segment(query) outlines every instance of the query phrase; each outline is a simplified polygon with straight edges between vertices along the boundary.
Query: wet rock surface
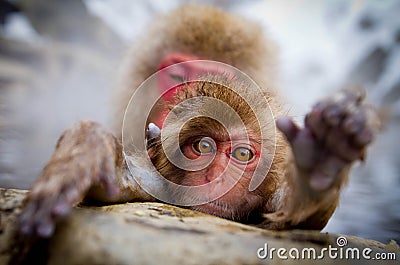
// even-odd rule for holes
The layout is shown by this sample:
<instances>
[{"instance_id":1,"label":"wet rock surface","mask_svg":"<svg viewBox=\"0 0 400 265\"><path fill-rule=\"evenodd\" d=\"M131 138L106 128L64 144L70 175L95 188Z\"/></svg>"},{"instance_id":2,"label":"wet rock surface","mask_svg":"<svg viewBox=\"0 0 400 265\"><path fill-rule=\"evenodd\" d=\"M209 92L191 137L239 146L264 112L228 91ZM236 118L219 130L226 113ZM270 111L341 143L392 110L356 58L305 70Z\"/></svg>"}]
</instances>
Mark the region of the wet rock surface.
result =
<instances>
[{"instance_id":1,"label":"wet rock surface","mask_svg":"<svg viewBox=\"0 0 400 265\"><path fill-rule=\"evenodd\" d=\"M16 234L16 222L26 191L9 189L0 189L0 221L0 264L8 264L6 262L28 264L38 263L51 264L267 264L280 264L284 262L296 264L311 264L321 262L319 256L322 248L334 247L339 249L338 244L340 235L299 230L279 232L265 230L162 203L133 203L96 207L76 207L69 216L60 221L53 237L47 240L18 241ZM376 241L346 236L347 243L343 248L371 249L371 255L378 253L395 253L397 261L399 257L399 247L393 241L386 245ZM290 249L299 249L300 256L304 248L315 249L316 258L294 259L289 257ZM326 264L366 264L366 259L330 259L327 251L323 259ZM286 260L278 258L277 251L264 259L260 259L257 254L263 255L266 243L269 255L272 248L283 248L287 250L285 255L290 258ZM385 261L385 264L396 264L395 261ZM297 254L292 250L292 254Z\"/></svg>"}]
</instances>

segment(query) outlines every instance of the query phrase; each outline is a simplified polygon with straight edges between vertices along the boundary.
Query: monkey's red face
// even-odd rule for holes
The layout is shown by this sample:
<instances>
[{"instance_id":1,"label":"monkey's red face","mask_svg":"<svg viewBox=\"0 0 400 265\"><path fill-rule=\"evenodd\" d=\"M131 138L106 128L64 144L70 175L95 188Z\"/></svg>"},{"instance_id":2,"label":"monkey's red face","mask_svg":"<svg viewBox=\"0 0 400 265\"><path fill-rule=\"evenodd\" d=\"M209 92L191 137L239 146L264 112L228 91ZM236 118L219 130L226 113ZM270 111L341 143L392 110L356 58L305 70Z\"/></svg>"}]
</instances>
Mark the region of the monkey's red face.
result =
<instances>
[{"instance_id":1,"label":"monkey's red face","mask_svg":"<svg viewBox=\"0 0 400 265\"><path fill-rule=\"evenodd\" d=\"M184 177L177 176L168 178L172 181L178 184L188 186L198 186L207 184L207 188L205 197L219 197L217 199L205 204L191 207L192 209L222 217L232 219L243 219L243 212L251 212L262 204L263 198L248 190L249 184L260 158L260 144L250 139L247 141L242 135L238 135L231 140L227 139L219 139L208 137L194 137L185 142L181 148L184 155L189 159L194 161L198 164L203 164L208 166L200 170L186 172ZM234 187L226 192L229 185Z\"/></svg>"}]
</instances>

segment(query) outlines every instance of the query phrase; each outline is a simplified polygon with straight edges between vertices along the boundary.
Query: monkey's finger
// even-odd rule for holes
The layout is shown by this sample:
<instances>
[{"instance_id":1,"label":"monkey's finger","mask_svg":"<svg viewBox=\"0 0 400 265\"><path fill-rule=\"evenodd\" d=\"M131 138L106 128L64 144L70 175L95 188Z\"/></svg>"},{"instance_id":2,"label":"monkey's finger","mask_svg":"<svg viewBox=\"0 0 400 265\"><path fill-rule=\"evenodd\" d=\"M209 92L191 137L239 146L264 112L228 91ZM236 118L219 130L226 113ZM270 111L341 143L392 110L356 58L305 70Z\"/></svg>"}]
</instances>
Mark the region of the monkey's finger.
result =
<instances>
[{"instance_id":1,"label":"monkey's finger","mask_svg":"<svg viewBox=\"0 0 400 265\"><path fill-rule=\"evenodd\" d=\"M36 229L37 235L43 238L47 238L51 236L54 232L55 225L53 220L50 218L43 218L38 224Z\"/></svg>"},{"instance_id":2,"label":"monkey's finger","mask_svg":"<svg viewBox=\"0 0 400 265\"><path fill-rule=\"evenodd\" d=\"M33 201L28 201L28 202L25 206L19 217L19 230L21 234L25 236L29 236L33 234L34 230L34 226L32 222L32 218L37 210L38 206L38 204L35 200Z\"/></svg>"},{"instance_id":3,"label":"monkey's finger","mask_svg":"<svg viewBox=\"0 0 400 265\"><path fill-rule=\"evenodd\" d=\"M57 204L53 207L52 214L52 215L56 217L60 217L65 216L71 211L72 207L71 203L66 200L60 200L60 201L56 203Z\"/></svg>"},{"instance_id":4,"label":"monkey's finger","mask_svg":"<svg viewBox=\"0 0 400 265\"><path fill-rule=\"evenodd\" d=\"M314 167L319 155L320 149L316 140L310 129L304 128L298 132L295 138L291 143L292 149L296 163L300 168L307 170L311 169Z\"/></svg>"},{"instance_id":5,"label":"monkey's finger","mask_svg":"<svg viewBox=\"0 0 400 265\"><path fill-rule=\"evenodd\" d=\"M286 117L279 117L276 122L277 126L285 135L292 147L292 151L298 166L303 169L310 169L314 165L316 157L316 142L311 132L308 128L300 129L290 118Z\"/></svg>"},{"instance_id":6,"label":"monkey's finger","mask_svg":"<svg viewBox=\"0 0 400 265\"><path fill-rule=\"evenodd\" d=\"M316 191L324 191L328 189L337 181L336 177L340 175L339 173L344 167L348 165L348 163L340 158L333 155L329 155L325 160L321 161L315 169L311 172L309 181L310 187Z\"/></svg>"},{"instance_id":7,"label":"monkey's finger","mask_svg":"<svg viewBox=\"0 0 400 265\"><path fill-rule=\"evenodd\" d=\"M325 140L325 144L328 148L329 152L336 156L337 156L344 160L348 162L352 162L360 158L362 154L361 149L353 146L352 139L353 137L347 135L345 131L338 127L330 129L326 136Z\"/></svg>"},{"instance_id":8,"label":"monkey's finger","mask_svg":"<svg viewBox=\"0 0 400 265\"><path fill-rule=\"evenodd\" d=\"M336 94L331 98L324 101L326 106L323 112L324 120L331 126L338 126L347 117L353 116L358 110L362 109L362 102L365 96L364 92L360 90L342 90ZM362 119L361 115L358 115L354 118Z\"/></svg>"},{"instance_id":9,"label":"monkey's finger","mask_svg":"<svg viewBox=\"0 0 400 265\"><path fill-rule=\"evenodd\" d=\"M83 193L77 189L79 188L75 186L77 185L70 185L63 188L56 201L52 207L52 211L51 212L53 217L55 217L55 218L64 216L68 214L72 208L74 204L80 201L80 193Z\"/></svg>"},{"instance_id":10,"label":"monkey's finger","mask_svg":"<svg viewBox=\"0 0 400 265\"><path fill-rule=\"evenodd\" d=\"M118 195L120 191L119 187L117 184L117 179L115 163L113 160L106 156L103 160L102 167L103 169L101 173L100 180L101 183L105 189L107 194L111 198L116 198Z\"/></svg>"},{"instance_id":11,"label":"monkey's finger","mask_svg":"<svg viewBox=\"0 0 400 265\"><path fill-rule=\"evenodd\" d=\"M367 110L365 106L360 105L356 110L348 114L344 120L341 127L346 133L350 136L348 141L350 146L352 150L356 150L359 154L357 158L363 159L364 155L364 149L367 145L373 141L374 136L376 132L376 128L372 125L368 123Z\"/></svg>"},{"instance_id":12,"label":"monkey's finger","mask_svg":"<svg viewBox=\"0 0 400 265\"><path fill-rule=\"evenodd\" d=\"M374 137L373 131L371 129L367 128L366 128L354 137L354 145L359 148L363 148L364 147L368 144L371 143Z\"/></svg>"},{"instance_id":13,"label":"monkey's finger","mask_svg":"<svg viewBox=\"0 0 400 265\"><path fill-rule=\"evenodd\" d=\"M352 88L346 89L341 91L341 93L345 94L346 97L354 102L358 105L361 104L364 100L366 96L366 92L364 88L360 87L350 87Z\"/></svg>"},{"instance_id":14,"label":"monkey's finger","mask_svg":"<svg viewBox=\"0 0 400 265\"><path fill-rule=\"evenodd\" d=\"M300 130L298 127L290 118L286 117L280 117L276 119L276 124L279 130L282 131L289 142L292 142L295 138Z\"/></svg>"},{"instance_id":15,"label":"monkey's finger","mask_svg":"<svg viewBox=\"0 0 400 265\"><path fill-rule=\"evenodd\" d=\"M26 206L21 214L20 219L20 233L24 236L37 236L45 238L49 237L53 233L54 227L54 219L51 211L56 199L54 196L49 196L45 197L38 197L32 198L30 202Z\"/></svg>"},{"instance_id":16,"label":"monkey's finger","mask_svg":"<svg viewBox=\"0 0 400 265\"><path fill-rule=\"evenodd\" d=\"M322 114L324 121L330 126L334 126L332 127L338 126L341 122L345 114L348 103L347 101L342 101L338 102L331 102L331 104L327 105Z\"/></svg>"},{"instance_id":17,"label":"monkey's finger","mask_svg":"<svg viewBox=\"0 0 400 265\"><path fill-rule=\"evenodd\" d=\"M364 89L360 87L351 87L353 88L349 88L341 90L337 92L332 96L327 99L328 102L332 102L334 104L341 104L345 102L352 102L357 105L363 104L362 103L365 98L366 94L366 93Z\"/></svg>"},{"instance_id":18,"label":"monkey's finger","mask_svg":"<svg viewBox=\"0 0 400 265\"><path fill-rule=\"evenodd\" d=\"M359 133L362 131L366 124L366 114L364 108L361 106L354 110L350 113L347 114L343 121L342 125L341 125L344 131L348 134L352 134L354 135Z\"/></svg>"},{"instance_id":19,"label":"monkey's finger","mask_svg":"<svg viewBox=\"0 0 400 265\"><path fill-rule=\"evenodd\" d=\"M323 111L326 103L324 102L319 102L313 107L311 112L306 115L305 122L305 126L311 129L311 130L315 136L319 139L323 138L328 128L328 125L324 122L323 117Z\"/></svg>"},{"instance_id":20,"label":"monkey's finger","mask_svg":"<svg viewBox=\"0 0 400 265\"><path fill-rule=\"evenodd\" d=\"M36 212L32 218L33 223L35 228L35 234L43 238L47 238L51 236L53 232L54 228L55 216L53 216L52 211L56 202L57 202L58 198L53 196L51 196L39 201L39 206Z\"/></svg>"}]
</instances>

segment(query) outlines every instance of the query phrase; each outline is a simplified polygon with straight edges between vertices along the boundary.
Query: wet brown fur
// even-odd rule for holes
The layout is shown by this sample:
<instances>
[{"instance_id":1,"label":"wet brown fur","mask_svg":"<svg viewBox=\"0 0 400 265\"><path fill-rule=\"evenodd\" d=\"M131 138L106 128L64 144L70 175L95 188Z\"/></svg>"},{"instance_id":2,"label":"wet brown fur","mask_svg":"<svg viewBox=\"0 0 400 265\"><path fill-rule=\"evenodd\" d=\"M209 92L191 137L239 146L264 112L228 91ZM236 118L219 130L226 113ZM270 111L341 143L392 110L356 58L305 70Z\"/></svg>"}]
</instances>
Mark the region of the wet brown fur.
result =
<instances>
[{"instance_id":1,"label":"wet brown fur","mask_svg":"<svg viewBox=\"0 0 400 265\"><path fill-rule=\"evenodd\" d=\"M63 200L71 204L78 203L84 195L106 203L112 202L136 200L155 200L142 191L130 176L122 154L121 131L123 116L130 97L144 80L157 71L161 62L165 56L177 52L197 56L203 59L220 61L236 67L248 74L260 87L264 97L250 95L252 109L239 95L246 92L247 87L234 79L228 85L238 87L239 93L235 93L223 86L207 82L199 82L194 89L184 89L177 93L175 103L199 96L211 97L227 103L243 118L247 130L256 138L262 132L265 138L258 141L276 142L272 165L264 182L254 193L263 198L263 203L254 211L259 215L266 213L267 220L261 224L264 228L282 229L299 227L304 228L320 229L324 226L336 207L340 190L345 181L320 196L312 193L300 182L305 180L297 170L289 145L280 132L275 129L275 117L287 114L281 110L280 98L275 91L276 46L263 33L261 27L245 19L225 13L212 7L187 4L160 18L151 26L132 51L123 67L126 71L121 89L116 93L114 135L93 122L81 122L65 132L56 147L55 153L32 190L28 198L29 204L23 213L22 224L30 224L32 229L40 228L44 218L55 218L52 212L57 203ZM180 134L182 141L193 136L200 129L221 134L217 137L226 138L226 133L219 123L206 118L201 118L187 123L181 132L177 131L173 123L164 127L166 135ZM172 174L184 176L185 172L174 167L166 158L158 142L151 148L150 153L155 166L165 177ZM134 119L128 119L125 124L126 138L143 142L144 129L137 125ZM213 106L203 107L199 100L196 104L179 108L173 111L181 112L183 121L186 115L197 111L202 115L206 111L214 111ZM118 198L112 199L104 190L112 181L116 182L122 192ZM266 111L265 99L269 104L274 117L269 120L257 120L254 114ZM343 180L347 178L347 171L343 171ZM141 102L145 103L148 99L146 94ZM131 108L127 115L138 110ZM135 107L140 108L140 101ZM63 189L67 191L60 194Z\"/></svg>"},{"instance_id":2,"label":"wet brown fur","mask_svg":"<svg viewBox=\"0 0 400 265\"><path fill-rule=\"evenodd\" d=\"M136 42L122 67L123 71L119 88L114 97L116 107L113 120L116 135L120 135L124 112L130 97L143 81L157 71L163 58L172 53L177 52L195 55L202 59L219 61L233 66L243 71L253 79L267 93L273 95L275 91L276 77L276 55L277 47L263 34L263 30L259 25L240 17L231 15L213 7L209 6L191 4L187 4L157 19ZM137 132L133 129L129 139L136 139ZM130 128L135 128L135 124L128 121L125 125ZM278 108L279 102L271 102Z\"/></svg>"}]
</instances>

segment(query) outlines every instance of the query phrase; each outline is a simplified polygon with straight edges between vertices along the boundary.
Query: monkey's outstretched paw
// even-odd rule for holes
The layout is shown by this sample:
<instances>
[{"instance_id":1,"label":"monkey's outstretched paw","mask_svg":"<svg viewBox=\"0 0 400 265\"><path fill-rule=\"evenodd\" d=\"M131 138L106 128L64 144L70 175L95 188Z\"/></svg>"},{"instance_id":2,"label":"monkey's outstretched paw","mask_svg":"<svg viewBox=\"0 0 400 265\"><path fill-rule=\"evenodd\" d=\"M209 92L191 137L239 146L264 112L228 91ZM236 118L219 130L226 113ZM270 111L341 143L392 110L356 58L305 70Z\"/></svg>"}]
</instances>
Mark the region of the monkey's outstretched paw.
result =
<instances>
[{"instance_id":1,"label":"monkey's outstretched paw","mask_svg":"<svg viewBox=\"0 0 400 265\"><path fill-rule=\"evenodd\" d=\"M305 119L305 128L299 128L293 121L286 117L277 119L277 126L285 135L292 147L292 149L297 166L302 170L308 172L310 186L315 190L322 191L331 187L336 181L340 181L337 178L342 170L358 159L363 160L366 146L373 140L376 129L372 124L371 119L377 119L377 116L370 107L366 106L363 102L364 96L360 91L349 90L345 90L338 93L332 97L318 102L307 115Z\"/></svg>"},{"instance_id":2,"label":"monkey's outstretched paw","mask_svg":"<svg viewBox=\"0 0 400 265\"><path fill-rule=\"evenodd\" d=\"M56 220L61 217L67 215L74 205L81 201L91 187L98 185L102 186L110 197L116 196L120 190L116 184L115 159L109 144L112 140L108 141L110 136L101 131L97 124L89 122L82 122L73 128L66 131L60 139L53 156L46 166L25 200L25 205L19 218L20 233L24 236L31 236L48 237L53 234Z\"/></svg>"}]
</instances>

